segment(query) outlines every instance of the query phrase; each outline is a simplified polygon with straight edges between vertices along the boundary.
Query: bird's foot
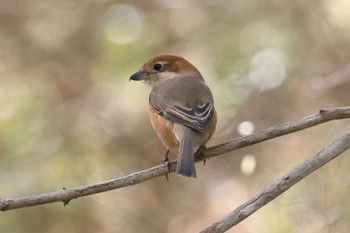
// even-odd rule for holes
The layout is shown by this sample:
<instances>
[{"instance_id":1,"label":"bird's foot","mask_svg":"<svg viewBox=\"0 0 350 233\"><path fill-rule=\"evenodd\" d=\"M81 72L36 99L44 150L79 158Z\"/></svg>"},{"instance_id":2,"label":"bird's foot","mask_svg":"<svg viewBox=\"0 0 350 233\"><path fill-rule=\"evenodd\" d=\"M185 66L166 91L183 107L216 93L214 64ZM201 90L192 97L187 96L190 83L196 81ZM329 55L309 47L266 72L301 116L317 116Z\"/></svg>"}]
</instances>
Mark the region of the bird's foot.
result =
<instances>
[{"instance_id":1,"label":"bird's foot","mask_svg":"<svg viewBox=\"0 0 350 233\"><path fill-rule=\"evenodd\" d=\"M207 149L205 145L202 145L202 147L201 145L195 153L194 156L198 158L200 160L201 160L203 155L204 155L204 151ZM206 159L203 160L203 164L205 167L206 161Z\"/></svg>"},{"instance_id":2,"label":"bird's foot","mask_svg":"<svg viewBox=\"0 0 350 233\"><path fill-rule=\"evenodd\" d=\"M170 168L171 164L170 164L168 156L169 152L169 151L168 149L163 159L163 163L166 167L167 165L168 171L169 172L170 172ZM165 176L167 181L169 181L168 177L168 173L166 173Z\"/></svg>"}]
</instances>

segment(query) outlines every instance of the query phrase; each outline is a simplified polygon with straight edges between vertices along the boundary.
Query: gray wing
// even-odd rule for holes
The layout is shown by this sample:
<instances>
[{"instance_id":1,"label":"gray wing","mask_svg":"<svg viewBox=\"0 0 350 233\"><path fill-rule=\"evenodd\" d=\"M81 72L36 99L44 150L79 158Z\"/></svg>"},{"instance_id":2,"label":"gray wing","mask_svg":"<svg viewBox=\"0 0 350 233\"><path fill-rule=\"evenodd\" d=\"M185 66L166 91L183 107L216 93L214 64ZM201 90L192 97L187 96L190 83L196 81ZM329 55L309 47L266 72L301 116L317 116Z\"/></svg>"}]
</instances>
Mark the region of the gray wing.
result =
<instances>
[{"instance_id":1,"label":"gray wing","mask_svg":"<svg viewBox=\"0 0 350 233\"><path fill-rule=\"evenodd\" d=\"M195 77L179 77L174 80L170 80L160 86L153 88L150 95L150 103L151 105L159 115L166 119L193 129L200 132L204 132L207 128L214 111L213 100L212 94L210 90L203 81Z\"/></svg>"}]
</instances>

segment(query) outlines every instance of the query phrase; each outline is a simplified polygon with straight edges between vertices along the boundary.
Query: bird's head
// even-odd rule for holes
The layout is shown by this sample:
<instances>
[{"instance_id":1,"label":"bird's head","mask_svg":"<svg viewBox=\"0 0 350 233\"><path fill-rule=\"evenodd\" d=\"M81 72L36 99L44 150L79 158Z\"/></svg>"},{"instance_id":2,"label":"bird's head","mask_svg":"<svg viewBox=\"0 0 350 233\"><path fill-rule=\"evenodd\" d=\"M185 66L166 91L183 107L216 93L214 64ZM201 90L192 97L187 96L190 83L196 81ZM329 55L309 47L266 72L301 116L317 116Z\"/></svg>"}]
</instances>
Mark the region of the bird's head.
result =
<instances>
[{"instance_id":1,"label":"bird's head","mask_svg":"<svg viewBox=\"0 0 350 233\"><path fill-rule=\"evenodd\" d=\"M203 80L203 79L199 71L189 62L180 56L162 54L153 56L146 61L140 70L134 73L129 79L130 80L138 81L142 80L152 87L154 87L164 83L169 80L181 76L195 76Z\"/></svg>"}]
</instances>

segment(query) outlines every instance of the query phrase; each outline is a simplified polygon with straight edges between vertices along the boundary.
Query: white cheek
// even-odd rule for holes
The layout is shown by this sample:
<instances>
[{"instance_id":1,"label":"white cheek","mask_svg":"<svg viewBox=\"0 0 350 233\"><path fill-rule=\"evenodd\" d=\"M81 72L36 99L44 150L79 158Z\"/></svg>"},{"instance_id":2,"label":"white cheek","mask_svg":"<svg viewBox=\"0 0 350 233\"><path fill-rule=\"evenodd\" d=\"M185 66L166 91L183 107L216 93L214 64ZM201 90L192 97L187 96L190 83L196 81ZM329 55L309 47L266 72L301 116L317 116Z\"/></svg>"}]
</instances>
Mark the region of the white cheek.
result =
<instances>
[{"instance_id":1,"label":"white cheek","mask_svg":"<svg viewBox=\"0 0 350 233\"><path fill-rule=\"evenodd\" d=\"M144 80L144 84L145 83L150 87L150 91L151 90L156 86L165 82L168 80L173 79L176 75L176 73L175 72L171 72L165 71L167 72L161 72L156 80L153 78L151 78Z\"/></svg>"},{"instance_id":2,"label":"white cheek","mask_svg":"<svg viewBox=\"0 0 350 233\"><path fill-rule=\"evenodd\" d=\"M177 75L176 74L175 72L171 72L165 71L167 72L162 72L160 75L160 79L163 81L165 81L173 78Z\"/></svg>"}]
</instances>

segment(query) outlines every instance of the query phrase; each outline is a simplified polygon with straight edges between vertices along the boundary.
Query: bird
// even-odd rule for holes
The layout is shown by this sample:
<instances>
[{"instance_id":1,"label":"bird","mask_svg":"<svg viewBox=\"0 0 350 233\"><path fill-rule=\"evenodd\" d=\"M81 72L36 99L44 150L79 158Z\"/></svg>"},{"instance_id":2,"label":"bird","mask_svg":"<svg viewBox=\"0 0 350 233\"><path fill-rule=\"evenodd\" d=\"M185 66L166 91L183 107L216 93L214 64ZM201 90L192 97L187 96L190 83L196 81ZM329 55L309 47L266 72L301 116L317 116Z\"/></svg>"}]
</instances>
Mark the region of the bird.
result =
<instances>
[{"instance_id":1,"label":"bird","mask_svg":"<svg viewBox=\"0 0 350 233\"><path fill-rule=\"evenodd\" d=\"M144 81L150 88L148 112L153 128L160 140L167 149L165 157L166 161L169 151L179 152L175 171L177 175L196 178L194 152L205 148L205 145L212 136L215 131L217 120L217 114L214 105L213 95L210 89L206 84L201 74L197 68L183 57L167 54L159 54L151 57L146 61L140 69L130 76L129 80L140 81Z\"/></svg>"}]
</instances>

